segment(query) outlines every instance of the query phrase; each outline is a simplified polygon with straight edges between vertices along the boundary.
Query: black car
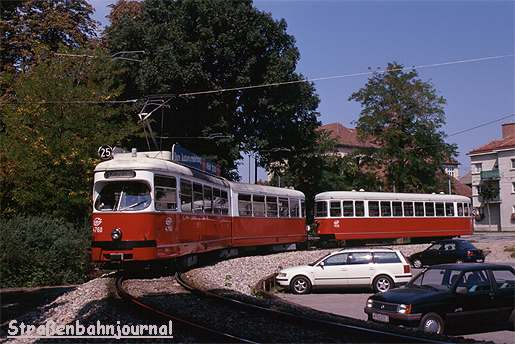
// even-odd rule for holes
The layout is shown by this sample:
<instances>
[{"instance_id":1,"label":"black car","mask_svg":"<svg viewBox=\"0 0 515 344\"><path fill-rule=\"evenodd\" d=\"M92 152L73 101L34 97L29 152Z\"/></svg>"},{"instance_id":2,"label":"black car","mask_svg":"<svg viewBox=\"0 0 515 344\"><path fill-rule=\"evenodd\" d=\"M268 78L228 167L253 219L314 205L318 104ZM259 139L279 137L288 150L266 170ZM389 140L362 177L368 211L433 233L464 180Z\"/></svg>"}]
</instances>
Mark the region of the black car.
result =
<instances>
[{"instance_id":1,"label":"black car","mask_svg":"<svg viewBox=\"0 0 515 344\"><path fill-rule=\"evenodd\" d=\"M512 266L495 264L449 264L430 267L416 276L403 288L394 289L384 293L375 294L368 299L365 308L369 320L413 327L417 327L421 330L434 333L473 331L477 331L481 329L513 329L515 318L514 306L515 284L515 271Z\"/></svg>"},{"instance_id":2,"label":"black car","mask_svg":"<svg viewBox=\"0 0 515 344\"><path fill-rule=\"evenodd\" d=\"M409 261L413 267L418 268L425 266L429 266L437 264L471 262L484 262L485 256L482 250L478 249L468 241L460 239L450 239L439 241L434 243L425 250L414 254L409 257Z\"/></svg>"}]
</instances>

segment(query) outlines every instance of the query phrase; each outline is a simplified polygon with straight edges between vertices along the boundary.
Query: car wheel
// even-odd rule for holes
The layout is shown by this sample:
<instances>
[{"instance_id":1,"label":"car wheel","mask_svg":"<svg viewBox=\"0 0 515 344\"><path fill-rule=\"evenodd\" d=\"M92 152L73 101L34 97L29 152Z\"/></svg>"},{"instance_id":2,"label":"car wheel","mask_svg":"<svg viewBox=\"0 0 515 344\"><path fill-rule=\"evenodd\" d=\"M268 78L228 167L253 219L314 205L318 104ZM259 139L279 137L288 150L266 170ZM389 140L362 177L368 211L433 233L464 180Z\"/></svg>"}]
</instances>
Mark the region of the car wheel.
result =
<instances>
[{"instance_id":1,"label":"car wheel","mask_svg":"<svg viewBox=\"0 0 515 344\"><path fill-rule=\"evenodd\" d=\"M393 288L394 287L394 283L392 279L388 276L384 275L379 275L381 276L376 277L373 282L373 288L375 292L379 292L383 293Z\"/></svg>"},{"instance_id":2,"label":"car wheel","mask_svg":"<svg viewBox=\"0 0 515 344\"><path fill-rule=\"evenodd\" d=\"M420 268L422 267L422 263L420 259L416 259L412 262L412 266L415 268Z\"/></svg>"},{"instance_id":3,"label":"car wheel","mask_svg":"<svg viewBox=\"0 0 515 344\"><path fill-rule=\"evenodd\" d=\"M306 294L310 293L311 289L311 284L308 278L307 278L303 276L296 276L292 281L290 285L291 289L292 292L296 294Z\"/></svg>"},{"instance_id":4,"label":"car wheel","mask_svg":"<svg viewBox=\"0 0 515 344\"><path fill-rule=\"evenodd\" d=\"M420 330L429 333L439 334L443 334L444 332L444 321L438 314L434 313L428 313L422 317L419 327Z\"/></svg>"}]
</instances>

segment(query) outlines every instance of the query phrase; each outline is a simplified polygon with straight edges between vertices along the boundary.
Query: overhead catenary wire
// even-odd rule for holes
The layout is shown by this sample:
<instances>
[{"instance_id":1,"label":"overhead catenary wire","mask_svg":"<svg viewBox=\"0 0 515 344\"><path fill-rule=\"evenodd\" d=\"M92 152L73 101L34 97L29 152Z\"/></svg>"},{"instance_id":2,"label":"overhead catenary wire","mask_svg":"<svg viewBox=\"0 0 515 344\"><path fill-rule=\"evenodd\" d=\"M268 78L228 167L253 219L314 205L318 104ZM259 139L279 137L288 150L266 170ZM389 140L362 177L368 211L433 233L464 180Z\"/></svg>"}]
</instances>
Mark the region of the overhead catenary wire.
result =
<instances>
[{"instance_id":1,"label":"overhead catenary wire","mask_svg":"<svg viewBox=\"0 0 515 344\"><path fill-rule=\"evenodd\" d=\"M362 76L377 74L384 74L389 72L396 71L433 68L459 64L474 63L501 59L515 56L514 54L507 54L505 55L499 55L449 61L437 63L417 65L413 65L409 67L391 68L387 68L347 74L328 76L324 77L308 78L286 81L259 84L255 85L242 86L229 88L223 88L203 91L187 92L175 94L171 94L153 95L152 98L159 97L163 99L167 98L164 105L171 101L175 97L185 97L220 93L236 91L272 87L302 83L307 83L328 80ZM149 96L138 99L134 99L114 101L101 101L87 100L65 101L30 101L0 102L0 103L25 103L50 104L55 103L72 104L77 103L92 104L96 103L100 104L105 103L110 103L114 104L119 103L134 103L139 101L143 101L150 98Z\"/></svg>"},{"instance_id":2,"label":"overhead catenary wire","mask_svg":"<svg viewBox=\"0 0 515 344\"><path fill-rule=\"evenodd\" d=\"M446 137L450 137L465 133L482 127L499 122L508 118L513 117L515 118L515 113L511 113L511 114L506 115L490 121L482 123L470 128L464 129L450 134Z\"/></svg>"}]
</instances>

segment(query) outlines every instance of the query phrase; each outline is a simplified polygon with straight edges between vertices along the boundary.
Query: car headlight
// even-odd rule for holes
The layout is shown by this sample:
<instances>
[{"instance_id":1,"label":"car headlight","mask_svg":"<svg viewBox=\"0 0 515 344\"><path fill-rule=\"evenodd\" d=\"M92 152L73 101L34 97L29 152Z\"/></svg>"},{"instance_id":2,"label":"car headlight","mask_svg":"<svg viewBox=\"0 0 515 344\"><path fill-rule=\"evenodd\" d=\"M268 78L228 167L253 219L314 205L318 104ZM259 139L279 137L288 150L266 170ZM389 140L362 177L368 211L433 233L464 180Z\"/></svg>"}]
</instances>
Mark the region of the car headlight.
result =
<instances>
[{"instance_id":1,"label":"car headlight","mask_svg":"<svg viewBox=\"0 0 515 344\"><path fill-rule=\"evenodd\" d=\"M367 308L372 308L373 306L373 301L372 299L368 299L366 305Z\"/></svg>"},{"instance_id":2,"label":"car headlight","mask_svg":"<svg viewBox=\"0 0 515 344\"><path fill-rule=\"evenodd\" d=\"M411 312L411 305L407 304L399 304L398 307L397 312L403 314L410 314Z\"/></svg>"},{"instance_id":3,"label":"car headlight","mask_svg":"<svg viewBox=\"0 0 515 344\"><path fill-rule=\"evenodd\" d=\"M288 275L285 273L278 273L277 277L285 277Z\"/></svg>"}]
</instances>

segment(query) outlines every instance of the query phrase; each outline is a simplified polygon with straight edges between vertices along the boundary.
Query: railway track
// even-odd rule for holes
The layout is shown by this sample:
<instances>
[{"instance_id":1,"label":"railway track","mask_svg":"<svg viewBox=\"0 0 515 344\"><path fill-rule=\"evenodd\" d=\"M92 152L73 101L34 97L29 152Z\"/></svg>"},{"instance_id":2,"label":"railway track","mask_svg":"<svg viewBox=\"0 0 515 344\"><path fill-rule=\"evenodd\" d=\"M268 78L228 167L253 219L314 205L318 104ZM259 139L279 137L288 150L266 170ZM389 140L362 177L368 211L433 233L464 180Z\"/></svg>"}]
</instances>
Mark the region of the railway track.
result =
<instances>
[{"instance_id":1,"label":"railway track","mask_svg":"<svg viewBox=\"0 0 515 344\"><path fill-rule=\"evenodd\" d=\"M122 271L116 276L115 283L116 289L119 296L126 301L130 303L151 317L172 321L175 329L179 326L189 332L194 332L196 336L215 342L226 342L231 343L235 342L246 343L257 343L246 338L240 337L199 324L162 310L141 301L139 299L132 295L124 288L123 284L127 277Z\"/></svg>"}]
</instances>

